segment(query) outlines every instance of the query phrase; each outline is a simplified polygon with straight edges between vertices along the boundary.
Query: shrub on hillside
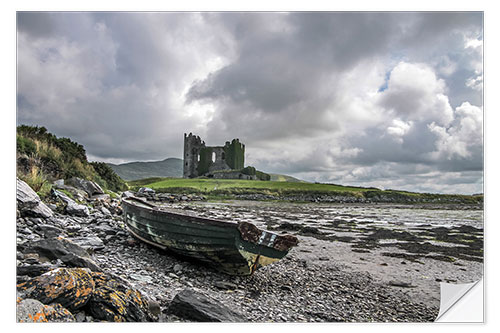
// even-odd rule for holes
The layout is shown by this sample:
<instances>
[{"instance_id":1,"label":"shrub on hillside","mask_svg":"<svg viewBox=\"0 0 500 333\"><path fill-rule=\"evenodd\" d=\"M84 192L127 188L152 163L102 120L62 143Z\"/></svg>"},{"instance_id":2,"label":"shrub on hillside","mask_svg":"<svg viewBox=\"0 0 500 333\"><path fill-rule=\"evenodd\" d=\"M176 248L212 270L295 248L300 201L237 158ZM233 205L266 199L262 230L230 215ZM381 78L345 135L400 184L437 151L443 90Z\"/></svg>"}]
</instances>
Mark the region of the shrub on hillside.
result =
<instances>
[{"instance_id":1,"label":"shrub on hillside","mask_svg":"<svg viewBox=\"0 0 500 333\"><path fill-rule=\"evenodd\" d=\"M37 141L42 142L50 146L57 147L62 153L61 157L66 163L76 158L82 161L87 162L86 152L83 146L77 143L72 141L68 138L58 138L54 135L48 132L45 127L21 125L17 127L17 132L18 136L22 136L26 139L30 139L33 141Z\"/></svg>"},{"instance_id":2,"label":"shrub on hillside","mask_svg":"<svg viewBox=\"0 0 500 333\"><path fill-rule=\"evenodd\" d=\"M112 170L112 168L105 163L101 162L91 162L92 167L106 184L105 185L108 189L116 192L121 191L127 190L127 186L123 180Z\"/></svg>"},{"instance_id":3,"label":"shrub on hillside","mask_svg":"<svg viewBox=\"0 0 500 333\"><path fill-rule=\"evenodd\" d=\"M33 140L29 139L19 135L17 135L16 146L17 144L17 151L20 153L25 154L29 156L35 153L36 151L36 146Z\"/></svg>"},{"instance_id":4,"label":"shrub on hillside","mask_svg":"<svg viewBox=\"0 0 500 333\"><path fill-rule=\"evenodd\" d=\"M113 170L103 163L94 162L90 164L87 160L86 153L82 145L72 141L68 138L58 138L54 135L48 132L45 127L21 125L17 127L17 159L18 165L17 170L20 178L26 181L33 188L42 188L44 184L50 184L51 181L61 178L68 179L73 177L77 177L97 182L100 186L113 191L127 190L126 184L115 174Z\"/></svg>"}]
</instances>

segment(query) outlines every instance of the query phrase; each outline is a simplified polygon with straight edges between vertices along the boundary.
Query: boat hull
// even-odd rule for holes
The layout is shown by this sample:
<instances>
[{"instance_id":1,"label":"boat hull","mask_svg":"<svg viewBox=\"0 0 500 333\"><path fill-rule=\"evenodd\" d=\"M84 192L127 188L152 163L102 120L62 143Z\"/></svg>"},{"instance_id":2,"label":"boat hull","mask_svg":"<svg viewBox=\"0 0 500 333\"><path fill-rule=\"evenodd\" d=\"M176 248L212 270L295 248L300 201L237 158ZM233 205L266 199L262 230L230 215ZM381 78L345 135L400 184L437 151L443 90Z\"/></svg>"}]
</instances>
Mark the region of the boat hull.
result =
<instances>
[{"instance_id":1,"label":"boat hull","mask_svg":"<svg viewBox=\"0 0 500 333\"><path fill-rule=\"evenodd\" d=\"M175 253L207 263L222 272L232 275L249 275L259 268L277 261L284 257L293 246L297 244L297 239L289 235L279 235L259 229L251 223L245 222L235 222L212 219L197 216L189 212L169 209L161 209L137 198L128 198L122 200L125 222L131 234L138 239L163 249L167 249Z\"/></svg>"}]
</instances>

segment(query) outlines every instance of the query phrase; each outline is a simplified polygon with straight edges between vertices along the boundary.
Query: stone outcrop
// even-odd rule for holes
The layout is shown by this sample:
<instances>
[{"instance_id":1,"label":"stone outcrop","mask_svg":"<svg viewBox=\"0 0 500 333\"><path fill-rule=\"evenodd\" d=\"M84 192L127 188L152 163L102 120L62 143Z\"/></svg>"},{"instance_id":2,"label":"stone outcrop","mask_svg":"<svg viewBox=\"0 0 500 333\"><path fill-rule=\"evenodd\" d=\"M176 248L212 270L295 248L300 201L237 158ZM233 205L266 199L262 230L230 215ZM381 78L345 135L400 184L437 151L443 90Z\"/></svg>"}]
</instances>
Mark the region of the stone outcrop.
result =
<instances>
[{"instance_id":1,"label":"stone outcrop","mask_svg":"<svg viewBox=\"0 0 500 333\"><path fill-rule=\"evenodd\" d=\"M22 216L33 216L47 218L52 216L53 214L52 210L40 200L40 198L32 188L27 184L23 181L17 178L17 189L16 193L17 203L17 207L20 212Z\"/></svg>"},{"instance_id":2,"label":"stone outcrop","mask_svg":"<svg viewBox=\"0 0 500 333\"><path fill-rule=\"evenodd\" d=\"M19 292L23 298L31 298L36 299L45 304L56 303L71 311L81 308L88 302L94 290L95 284L89 269L81 268L58 268L22 283L17 286Z\"/></svg>"},{"instance_id":3,"label":"stone outcrop","mask_svg":"<svg viewBox=\"0 0 500 333\"><path fill-rule=\"evenodd\" d=\"M75 216L86 217L90 215L89 208L85 205L79 204L62 192L54 189L52 189L51 193L53 197L54 197L60 200L66 204L65 211L67 214Z\"/></svg>"},{"instance_id":4,"label":"stone outcrop","mask_svg":"<svg viewBox=\"0 0 500 333\"><path fill-rule=\"evenodd\" d=\"M42 239L32 242L26 245L25 253L37 253L41 258L45 258L49 260L60 260L67 265L71 267L76 267L89 268L94 271L100 271L100 269L94 261L90 257L86 249L67 239L61 237L57 238Z\"/></svg>"},{"instance_id":5,"label":"stone outcrop","mask_svg":"<svg viewBox=\"0 0 500 333\"><path fill-rule=\"evenodd\" d=\"M125 281L119 278L103 273L81 268L57 268L17 285L18 294L17 317L17 322L76 321L72 313L79 313L83 312L91 315L94 319L117 322L145 322L157 320L153 312L159 313L159 305L145 298L139 291L133 288Z\"/></svg>"},{"instance_id":6,"label":"stone outcrop","mask_svg":"<svg viewBox=\"0 0 500 333\"><path fill-rule=\"evenodd\" d=\"M148 302L139 291L131 288L125 281L121 281L107 274L101 273L91 273L95 283L95 290L88 304L87 308L94 318L108 321L121 322L125 322L129 321L136 322L141 322L154 321L154 317L150 311Z\"/></svg>"},{"instance_id":7,"label":"stone outcrop","mask_svg":"<svg viewBox=\"0 0 500 333\"><path fill-rule=\"evenodd\" d=\"M242 322L247 320L242 315L230 309L216 300L192 289L184 289L175 296L169 307L169 312L186 319L194 321L205 322Z\"/></svg>"},{"instance_id":8,"label":"stone outcrop","mask_svg":"<svg viewBox=\"0 0 500 333\"><path fill-rule=\"evenodd\" d=\"M65 185L68 185L84 191L89 195L89 197L96 194L104 194L104 192L100 186L96 183L92 181L85 180L77 177L73 177L65 181Z\"/></svg>"},{"instance_id":9,"label":"stone outcrop","mask_svg":"<svg viewBox=\"0 0 500 333\"><path fill-rule=\"evenodd\" d=\"M70 311L63 307L59 304L54 304L53 306L45 305L39 301L34 299L19 299L16 308L16 321L19 322L33 323L36 322L74 322L75 318Z\"/></svg>"}]
</instances>

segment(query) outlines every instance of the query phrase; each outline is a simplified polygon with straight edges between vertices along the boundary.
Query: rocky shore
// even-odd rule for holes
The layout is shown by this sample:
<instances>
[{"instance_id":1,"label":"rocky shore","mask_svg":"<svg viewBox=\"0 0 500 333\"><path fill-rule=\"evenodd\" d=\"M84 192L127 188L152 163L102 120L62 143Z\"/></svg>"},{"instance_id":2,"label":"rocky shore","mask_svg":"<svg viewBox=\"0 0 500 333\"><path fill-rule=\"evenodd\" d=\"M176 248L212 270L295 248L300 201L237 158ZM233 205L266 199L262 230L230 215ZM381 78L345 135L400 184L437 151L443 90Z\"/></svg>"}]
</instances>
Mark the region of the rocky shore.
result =
<instances>
[{"instance_id":1,"label":"rocky shore","mask_svg":"<svg viewBox=\"0 0 500 333\"><path fill-rule=\"evenodd\" d=\"M439 310L435 303L429 303L409 293L409 286L400 281L384 282L362 268L352 269L337 261L321 242L330 241L314 237L314 230L296 230L302 242L282 260L259 270L252 276L244 277L227 276L209 267L182 259L133 239L124 228L119 198L112 198L99 189L84 188L90 184L59 184L44 203L23 181L18 180L17 249L17 320L21 322L58 321L93 322L108 321L148 321L171 322L197 321L248 322L433 322ZM174 202L185 202L204 199L179 196ZM345 255L360 255L344 247ZM279 224L273 229L280 230Z\"/></svg>"}]
</instances>

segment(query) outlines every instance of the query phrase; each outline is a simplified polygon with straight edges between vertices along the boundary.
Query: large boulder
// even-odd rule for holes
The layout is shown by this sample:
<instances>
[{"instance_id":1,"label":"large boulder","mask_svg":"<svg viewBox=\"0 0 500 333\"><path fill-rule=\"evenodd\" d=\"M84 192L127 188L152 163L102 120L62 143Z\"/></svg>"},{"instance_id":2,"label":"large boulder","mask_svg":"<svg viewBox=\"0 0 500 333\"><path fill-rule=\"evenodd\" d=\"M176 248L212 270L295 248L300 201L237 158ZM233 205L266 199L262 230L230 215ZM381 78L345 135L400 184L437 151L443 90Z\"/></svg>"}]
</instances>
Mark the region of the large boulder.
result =
<instances>
[{"instance_id":1,"label":"large boulder","mask_svg":"<svg viewBox=\"0 0 500 333\"><path fill-rule=\"evenodd\" d=\"M66 191L72 195L72 197L76 199L81 201L84 200L89 197L88 193L81 189L78 189L72 186L62 185L58 185L54 184L52 188L53 188Z\"/></svg>"},{"instance_id":2,"label":"large boulder","mask_svg":"<svg viewBox=\"0 0 500 333\"><path fill-rule=\"evenodd\" d=\"M94 290L95 284L89 269L83 268L58 268L22 283L17 286L18 292L23 296L20 298L32 298L38 300L44 304L57 303L71 311L81 308L88 302Z\"/></svg>"},{"instance_id":3,"label":"large boulder","mask_svg":"<svg viewBox=\"0 0 500 333\"><path fill-rule=\"evenodd\" d=\"M92 181L85 180L77 177L73 177L65 181L65 184L71 186L84 191L89 195L89 197L95 194L104 194L104 192L100 186L96 183Z\"/></svg>"},{"instance_id":4,"label":"large boulder","mask_svg":"<svg viewBox=\"0 0 500 333\"><path fill-rule=\"evenodd\" d=\"M30 323L35 322L75 322L75 319L71 312L59 304L53 304L52 306L46 305L37 300L33 299L19 299L16 308L16 322L26 322Z\"/></svg>"},{"instance_id":5,"label":"large boulder","mask_svg":"<svg viewBox=\"0 0 500 333\"><path fill-rule=\"evenodd\" d=\"M140 292L132 288L124 281L110 275L102 273L94 272L92 274L95 284L94 292L85 309L95 318L102 320L117 322L145 322L154 321L155 319L149 309L149 303Z\"/></svg>"},{"instance_id":6,"label":"large boulder","mask_svg":"<svg viewBox=\"0 0 500 333\"><path fill-rule=\"evenodd\" d=\"M49 260L54 260L59 259L67 265L73 267L89 268L94 271L99 271L101 270L93 260L91 259L89 254L86 249L75 243L67 239L60 237L57 238L43 239L29 243L22 252L25 253L37 253L41 258L45 258Z\"/></svg>"},{"instance_id":7,"label":"large boulder","mask_svg":"<svg viewBox=\"0 0 500 333\"><path fill-rule=\"evenodd\" d=\"M68 203L65 209L66 213L70 215L78 216L83 217L88 217L90 214L89 210L87 206L81 204L77 204L77 203L73 201Z\"/></svg>"},{"instance_id":8,"label":"large boulder","mask_svg":"<svg viewBox=\"0 0 500 333\"><path fill-rule=\"evenodd\" d=\"M17 179L17 189L16 193L17 203L17 207L20 212L22 216L31 216L47 218L52 216L53 214L52 210L40 200L40 198L34 190L26 183L18 178Z\"/></svg>"},{"instance_id":9,"label":"large boulder","mask_svg":"<svg viewBox=\"0 0 500 333\"><path fill-rule=\"evenodd\" d=\"M218 301L199 292L189 289L184 289L175 296L169 307L168 311L173 314L186 319L201 322L241 322L246 321L246 318L242 315L230 309Z\"/></svg>"},{"instance_id":10,"label":"large boulder","mask_svg":"<svg viewBox=\"0 0 500 333\"><path fill-rule=\"evenodd\" d=\"M88 237L83 237L71 238L72 242L87 250L95 251L103 249L105 247L103 241L98 237L94 236L90 236Z\"/></svg>"},{"instance_id":11,"label":"large boulder","mask_svg":"<svg viewBox=\"0 0 500 333\"><path fill-rule=\"evenodd\" d=\"M55 189L51 189L51 195L55 198L59 199L66 204L65 210L67 214L77 216L84 217L88 217L90 214L88 207L84 205L76 203L76 202L64 193Z\"/></svg>"}]
</instances>

